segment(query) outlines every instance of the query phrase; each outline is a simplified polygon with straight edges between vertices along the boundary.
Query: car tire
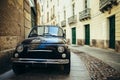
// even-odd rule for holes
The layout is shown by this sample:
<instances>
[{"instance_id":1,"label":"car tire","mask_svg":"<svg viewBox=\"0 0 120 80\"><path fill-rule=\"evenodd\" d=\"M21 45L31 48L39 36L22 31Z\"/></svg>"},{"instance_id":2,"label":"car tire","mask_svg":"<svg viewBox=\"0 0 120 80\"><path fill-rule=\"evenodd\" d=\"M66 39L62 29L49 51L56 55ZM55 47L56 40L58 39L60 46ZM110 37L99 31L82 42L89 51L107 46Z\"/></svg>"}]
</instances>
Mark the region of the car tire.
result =
<instances>
[{"instance_id":1,"label":"car tire","mask_svg":"<svg viewBox=\"0 0 120 80\"><path fill-rule=\"evenodd\" d=\"M69 64L65 64L64 67L64 72L65 74L69 74L70 72L70 62Z\"/></svg>"},{"instance_id":2,"label":"car tire","mask_svg":"<svg viewBox=\"0 0 120 80\"><path fill-rule=\"evenodd\" d=\"M13 72L16 74L20 74L24 72L25 72L25 66L17 65L12 65Z\"/></svg>"}]
</instances>

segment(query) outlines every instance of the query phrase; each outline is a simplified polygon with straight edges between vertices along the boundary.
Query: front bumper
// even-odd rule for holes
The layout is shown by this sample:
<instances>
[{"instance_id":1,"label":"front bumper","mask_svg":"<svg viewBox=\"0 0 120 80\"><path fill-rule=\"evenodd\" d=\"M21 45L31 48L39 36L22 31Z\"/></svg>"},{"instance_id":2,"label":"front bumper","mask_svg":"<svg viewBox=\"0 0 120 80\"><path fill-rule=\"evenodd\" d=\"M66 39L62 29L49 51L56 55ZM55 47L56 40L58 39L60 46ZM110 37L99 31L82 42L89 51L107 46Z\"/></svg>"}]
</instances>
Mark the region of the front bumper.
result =
<instances>
[{"instance_id":1,"label":"front bumper","mask_svg":"<svg viewBox=\"0 0 120 80\"><path fill-rule=\"evenodd\" d=\"M27 58L13 58L11 59L13 63L26 64L68 64L70 62L69 59L41 59Z\"/></svg>"}]
</instances>

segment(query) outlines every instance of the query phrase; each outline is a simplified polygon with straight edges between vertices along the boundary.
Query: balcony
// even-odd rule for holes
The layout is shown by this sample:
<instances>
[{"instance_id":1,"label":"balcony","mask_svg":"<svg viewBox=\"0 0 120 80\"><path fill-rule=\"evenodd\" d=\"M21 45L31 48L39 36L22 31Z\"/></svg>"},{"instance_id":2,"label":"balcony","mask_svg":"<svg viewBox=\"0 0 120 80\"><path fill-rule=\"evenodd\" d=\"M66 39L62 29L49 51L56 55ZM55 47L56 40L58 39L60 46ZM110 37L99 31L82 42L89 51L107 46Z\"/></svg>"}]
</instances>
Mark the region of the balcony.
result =
<instances>
[{"instance_id":1,"label":"balcony","mask_svg":"<svg viewBox=\"0 0 120 80\"><path fill-rule=\"evenodd\" d=\"M69 18L68 19L68 23L70 24L78 22L77 21L77 17L78 16L74 15L72 16Z\"/></svg>"},{"instance_id":2,"label":"balcony","mask_svg":"<svg viewBox=\"0 0 120 80\"><path fill-rule=\"evenodd\" d=\"M80 21L84 20L92 18L91 17L91 12L90 14L91 9L89 8L86 9L79 13L79 19Z\"/></svg>"},{"instance_id":3,"label":"balcony","mask_svg":"<svg viewBox=\"0 0 120 80\"><path fill-rule=\"evenodd\" d=\"M64 27L66 26L66 20L64 20L61 22L61 26Z\"/></svg>"},{"instance_id":4,"label":"balcony","mask_svg":"<svg viewBox=\"0 0 120 80\"><path fill-rule=\"evenodd\" d=\"M99 6L100 8L101 13L102 12L107 11L111 9L113 5L117 5L117 3L118 5L117 0L100 0Z\"/></svg>"}]
</instances>

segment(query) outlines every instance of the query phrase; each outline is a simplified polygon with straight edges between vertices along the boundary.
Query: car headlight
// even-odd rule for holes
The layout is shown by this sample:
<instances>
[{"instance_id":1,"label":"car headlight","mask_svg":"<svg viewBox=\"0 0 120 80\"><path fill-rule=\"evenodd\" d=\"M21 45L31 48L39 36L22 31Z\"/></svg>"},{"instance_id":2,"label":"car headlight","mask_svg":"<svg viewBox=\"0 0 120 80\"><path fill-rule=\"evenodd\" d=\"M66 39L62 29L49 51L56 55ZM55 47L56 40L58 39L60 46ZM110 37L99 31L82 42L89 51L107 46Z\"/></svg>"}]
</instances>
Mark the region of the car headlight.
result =
<instances>
[{"instance_id":1,"label":"car headlight","mask_svg":"<svg viewBox=\"0 0 120 80\"><path fill-rule=\"evenodd\" d=\"M63 48L65 47L60 46L59 45L58 50L59 53L63 53L65 49Z\"/></svg>"},{"instance_id":2,"label":"car headlight","mask_svg":"<svg viewBox=\"0 0 120 80\"><path fill-rule=\"evenodd\" d=\"M19 56L18 52L17 54L16 52L14 55L15 58L18 58Z\"/></svg>"},{"instance_id":3,"label":"car headlight","mask_svg":"<svg viewBox=\"0 0 120 80\"><path fill-rule=\"evenodd\" d=\"M17 48L17 52L19 52L19 53L23 51L23 45L19 45Z\"/></svg>"}]
</instances>

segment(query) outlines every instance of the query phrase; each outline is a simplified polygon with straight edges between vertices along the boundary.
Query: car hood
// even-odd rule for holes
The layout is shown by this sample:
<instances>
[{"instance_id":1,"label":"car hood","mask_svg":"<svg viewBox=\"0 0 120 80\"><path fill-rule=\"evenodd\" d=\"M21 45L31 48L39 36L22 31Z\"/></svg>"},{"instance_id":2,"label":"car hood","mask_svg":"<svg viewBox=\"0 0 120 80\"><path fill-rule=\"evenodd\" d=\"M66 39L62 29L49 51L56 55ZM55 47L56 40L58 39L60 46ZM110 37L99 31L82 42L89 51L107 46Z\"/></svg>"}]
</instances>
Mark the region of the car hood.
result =
<instances>
[{"instance_id":1,"label":"car hood","mask_svg":"<svg viewBox=\"0 0 120 80\"><path fill-rule=\"evenodd\" d=\"M32 37L27 39L26 39L21 43L24 44L43 44L41 43L45 44L43 43L48 44L62 44L66 43L65 39L60 37Z\"/></svg>"}]
</instances>

